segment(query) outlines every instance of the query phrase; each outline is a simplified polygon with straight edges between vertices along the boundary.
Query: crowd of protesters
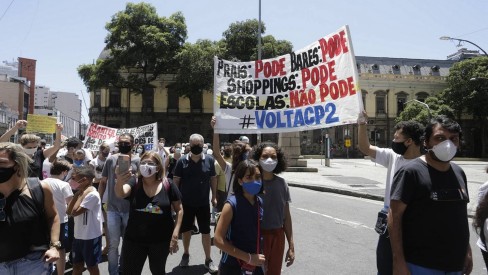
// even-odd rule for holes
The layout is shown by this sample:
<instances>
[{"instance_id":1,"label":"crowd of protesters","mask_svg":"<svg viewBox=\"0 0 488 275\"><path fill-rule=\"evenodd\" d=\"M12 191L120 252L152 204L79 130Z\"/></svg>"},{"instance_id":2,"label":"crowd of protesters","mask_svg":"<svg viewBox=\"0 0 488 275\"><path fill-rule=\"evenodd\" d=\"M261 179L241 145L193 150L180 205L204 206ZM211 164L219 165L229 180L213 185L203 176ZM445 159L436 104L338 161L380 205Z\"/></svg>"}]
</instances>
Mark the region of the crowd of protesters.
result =
<instances>
[{"instance_id":1,"label":"crowd of protesters","mask_svg":"<svg viewBox=\"0 0 488 275\"><path fill-rule=\"evenodd\" d=\"M193 234L200 233L204 252L201 259L210 274L281 274L286 238L289 248L284 259L289 266L294 260L294 245L289 208L290 196L286 182L276 175L286 169L286 159L280 148L274 143L263 143L253 148L245 135L231 143L220 144L219 134L213 134L213 144L205 143L202 135L195 134L168 147L163 137L154 148L134 143L134 137L127 132L118 136L115 144L102 143L96 151L85 149L82 141L73 137L61 141L62 124L57 124L55 139L51 147L46 148L46 142L34 134L24 134L18 137L18 144L9 141L27 126L27 121L20 120L0 138L0 234L10 237L2 245L0 256L0 274L22 274L28 272L37 274L64 273L69 266L73 267L72 274L81 274L85 269L91 274L106 273L97 268L103 256L107 256L109 274L140 274L147 258L151 274L165 274L166 258L178 251L180 239L183 252L179 266L187 269L190 265L190 242ZM223 251L221 260L215 263L211 257L211 224L215 225L215 245ZM20 218L28 220L30 225L15 223ZM212 128L218 122L213 118L211 122Z\"/></svg>"}]
</instances>

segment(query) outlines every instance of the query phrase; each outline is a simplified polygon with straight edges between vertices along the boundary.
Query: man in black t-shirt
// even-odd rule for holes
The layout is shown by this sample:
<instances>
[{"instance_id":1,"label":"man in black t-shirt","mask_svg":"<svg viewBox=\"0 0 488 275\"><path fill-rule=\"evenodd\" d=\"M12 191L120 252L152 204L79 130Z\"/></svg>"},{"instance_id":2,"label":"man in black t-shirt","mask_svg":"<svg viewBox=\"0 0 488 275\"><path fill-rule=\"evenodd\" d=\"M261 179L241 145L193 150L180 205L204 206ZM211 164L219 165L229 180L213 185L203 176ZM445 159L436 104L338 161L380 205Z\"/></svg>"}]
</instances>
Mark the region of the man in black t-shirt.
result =
<instances>
[{"instance_id":1,"label":"man in black t-shirt","mask_svg":"<svg viewBox=\"0 0 488 275\"><path fill-rule=\"evenodd\" d=\"M425 130L425 146L428 153L401 168L395 175L392 186L390 210L388 224L393 255L393 274L433 274L451 272L455 274L469 274L472 269L472 257L469 242L469 229L467 217L467 204L469 200L466 176L463 170L455 164L450 162L455 155L460 144L462 132L458 123L444 116L440 116L432 120Z\"/></svg>"},{"instance_id":2,"label":"man in black t-shirt","mask_svg":"<svg viewBox=\"0 0 488 275\"><path fill-rule=\"evenodd\" d=\"M212 156L203 153L204 138L199 134L194 134L190 136L190 148L191 152L181 157L177 162L174 172L173 181L176 186L178 186L182 195L182 204L184 209L181 230L184 249L184 253L180 265L182 267L188 267L189 263L189 248L191 237L191 231L196 217L199 229L202 235L202 242L205 254L205 266L211 274L218 272L217 268L212 261L210 254L211 249L210 228L210 211L209 196L211 191L212 196L211 203L215 208L216 202L216 197L217 181L214 163L215 161Z\"/></svg>"}]
</instances>

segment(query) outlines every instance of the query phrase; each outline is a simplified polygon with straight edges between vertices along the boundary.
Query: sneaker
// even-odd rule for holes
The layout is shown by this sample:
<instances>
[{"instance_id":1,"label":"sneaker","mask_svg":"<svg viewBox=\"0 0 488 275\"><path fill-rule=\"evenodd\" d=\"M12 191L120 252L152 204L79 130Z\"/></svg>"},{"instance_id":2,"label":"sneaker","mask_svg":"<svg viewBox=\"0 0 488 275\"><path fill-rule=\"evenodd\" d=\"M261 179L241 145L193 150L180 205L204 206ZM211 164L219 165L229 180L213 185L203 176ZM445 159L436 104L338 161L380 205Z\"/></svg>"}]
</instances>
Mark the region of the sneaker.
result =
<instances>
[{"instance_id":1,"label":"sneaker","mask_svg":"<svg viewBox=\"0 0 488 275\"><path fill-rule=\"evenodd\" d=\"M180 262L179 266L185 268L189 266L189 254L183 254L182 258Z\"/></svg>"},{"instance_id":2,"label":"sneaker","mask_svg":"<svg viewBox=\"0 0 488 275\"><path fill-rule=\"evenodd\" d=\"M216 274L218 272L218 268L216 267L211 259L209 259L205 261L205 266L209 273L212 274Z\"/></svg>"}]
</instances>

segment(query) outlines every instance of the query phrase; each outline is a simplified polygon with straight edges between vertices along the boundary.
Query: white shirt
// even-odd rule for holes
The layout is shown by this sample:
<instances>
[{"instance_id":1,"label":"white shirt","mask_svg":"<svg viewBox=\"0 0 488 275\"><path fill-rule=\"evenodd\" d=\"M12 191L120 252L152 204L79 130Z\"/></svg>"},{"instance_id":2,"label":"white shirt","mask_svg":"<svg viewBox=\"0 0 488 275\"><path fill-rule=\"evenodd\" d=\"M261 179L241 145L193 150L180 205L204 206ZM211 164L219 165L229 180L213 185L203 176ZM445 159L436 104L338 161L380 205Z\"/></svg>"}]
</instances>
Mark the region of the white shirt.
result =
<instances>
[{"instance_id":1,"label":"white shirt","mask_svg":"<svg viewBox=\"0 0 488 275\"><path fill-rule=\"evenodd\" d=\"M53 198L56 209L61 223L65 223L68 222L68 215L66 214L67 206L66 199L73 196L73 194L70 186L67 182L54 178L47 178L43 180L43 181L49 184L53 193Z\"/></svg>"},{"instance_id":2,"label":"white shirt","mask_svg":"<svg viewBox=\"0 0 488 275\"><path fill-rule=\"evenodd\" d=\"M376 153L376 158L370 160L377 163L387 168L386 186L385 188L384 205L385 209L388 209L390 204L390 195L391 185L393 181L393 177L398 170L413 159L406 159L401 155L395 153L392 149L388 148L377 148Z\"/></svg>"},{"instance_id":3,"label":"white shirt","mask_svg":"<svg viewBox=\"0 0 488 275\"><path fill-rule=\"evenodd\" d=\"M74 217L74 238L81 240L88 240L96 238L102 236L102 223L103 221L101 211L101 202L100 197L98 192L93 187L93 191L87 194L83 200L80 206L88 210L82 214Z\"/></svg>"}]
</instances>

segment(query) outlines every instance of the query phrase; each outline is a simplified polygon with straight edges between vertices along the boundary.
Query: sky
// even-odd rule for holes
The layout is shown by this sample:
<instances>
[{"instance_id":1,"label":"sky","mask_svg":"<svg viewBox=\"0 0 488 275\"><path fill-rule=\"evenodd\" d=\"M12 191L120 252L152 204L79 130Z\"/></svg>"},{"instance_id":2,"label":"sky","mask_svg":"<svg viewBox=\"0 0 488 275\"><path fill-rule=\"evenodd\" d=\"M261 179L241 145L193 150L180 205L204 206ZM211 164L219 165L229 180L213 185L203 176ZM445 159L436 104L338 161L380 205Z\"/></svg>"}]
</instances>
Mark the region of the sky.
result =
<instances>
[{"instance_id":1,"label":"sky","mask_svg":"<svg viewBox=\"0 0 488 275\"><path fill-rule=\"evenodd\" d=\"M266 28L265 35L270 34L276 38L291 41L296 51L345 25L349 25L354 51L357 56L412 58L445 60L446 56L457 51L458 42L438 40L442 36L449 36L471 41L488 51L488 23L485 19L488 11L488 1L476 0L455 1L451 0L377 0L373 1L357 0L328 1L324 0L261 0L261 18ZM104 40L107 34L105 26L117 12L125 9L127 1L114 0L0 0L0 61L16 61L19 56L37 60L36 85L48 86L53 91L76 92L84 102L82 106L84 119L89 119L84 105L89 106L89 98L86 88L77 73L77 67L82 64L89 64L96 60L105 45ZM186 20L188 35L187 42L194 42L200 39L220 40L224 31L234 22L259 18L259 0L243 1L219 0L155 0L143 1L153 5L160 16L167 17L178 11L182 12ZM478 48L466 43L462 46L474 51Z\"/></svg>"}]
</instances>

